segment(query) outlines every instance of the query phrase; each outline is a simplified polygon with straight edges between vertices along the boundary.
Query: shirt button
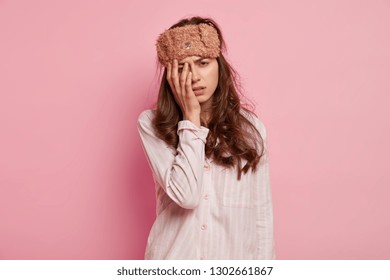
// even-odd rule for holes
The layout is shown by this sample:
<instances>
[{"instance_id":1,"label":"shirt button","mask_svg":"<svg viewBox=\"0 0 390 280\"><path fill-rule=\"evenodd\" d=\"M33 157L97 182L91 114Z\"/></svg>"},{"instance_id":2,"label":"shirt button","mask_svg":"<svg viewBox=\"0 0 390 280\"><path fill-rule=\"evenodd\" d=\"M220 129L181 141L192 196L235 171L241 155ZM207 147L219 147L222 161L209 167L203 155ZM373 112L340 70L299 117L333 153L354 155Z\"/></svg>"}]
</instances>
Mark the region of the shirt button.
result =
<instances>
[{"instance_id":1,"label":"shirt button","mask_svg":"<svg viewBox=\"0 0 390 280\"><path fill-rule=\"evenodd\" d=\"M201 255L200 260L204 260L205 258L206 257L202 256Z\"/></svg>"},{"instance_id":2,"label":"shirt button","mask_svg":"<svg viewBox=\"0 0 390 280\"><path fill-rule=\"evenodd\" d=\"M206 230L207 228L207 224L206 226L205 224L201 226L202 231L203 230Z\"/></svg>"},{"instance_id":3,"label":"shirt button","mask_svg":"<svg viewBox=\"0 0 390 280\"><path fill-rule=\"evenodd\" d=\"M208 194L204 195L204 200L208 200L208 195L206 195Z\"/></svg>"}]
</instances>

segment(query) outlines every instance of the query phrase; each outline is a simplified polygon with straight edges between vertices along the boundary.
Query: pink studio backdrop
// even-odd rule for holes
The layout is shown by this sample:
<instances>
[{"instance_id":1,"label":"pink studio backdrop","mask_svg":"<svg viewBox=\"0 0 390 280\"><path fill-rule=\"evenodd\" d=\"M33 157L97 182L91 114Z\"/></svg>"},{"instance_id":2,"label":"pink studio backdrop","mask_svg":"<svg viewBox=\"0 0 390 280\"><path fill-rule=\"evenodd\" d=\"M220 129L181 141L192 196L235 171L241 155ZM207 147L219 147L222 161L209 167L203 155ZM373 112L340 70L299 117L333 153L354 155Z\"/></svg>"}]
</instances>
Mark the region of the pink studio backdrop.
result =
<instances>
[{"instance_id":1,"label":"pink studio backdrop","mask_svg":"<svg viewBox=\"0 0 390 280\"><path fill-rule=\"evenodd\" d=\"M183 17L195 15L211 16L221 25L228 45L228 57L240 74L247 96L256 103L256 111L267 127L271 162L271 174L275 220L276 253L278 259L390 259L390 176L389 167L390 119L388 111L390 99L390 1L241 1L129 1L57 1L41 0L37 1L0 1L0 259L141 259L155 214L154 186L136 129L137 115L152 104L156 98L155 41L158 34Z\"/></svg>"}]
</instances>

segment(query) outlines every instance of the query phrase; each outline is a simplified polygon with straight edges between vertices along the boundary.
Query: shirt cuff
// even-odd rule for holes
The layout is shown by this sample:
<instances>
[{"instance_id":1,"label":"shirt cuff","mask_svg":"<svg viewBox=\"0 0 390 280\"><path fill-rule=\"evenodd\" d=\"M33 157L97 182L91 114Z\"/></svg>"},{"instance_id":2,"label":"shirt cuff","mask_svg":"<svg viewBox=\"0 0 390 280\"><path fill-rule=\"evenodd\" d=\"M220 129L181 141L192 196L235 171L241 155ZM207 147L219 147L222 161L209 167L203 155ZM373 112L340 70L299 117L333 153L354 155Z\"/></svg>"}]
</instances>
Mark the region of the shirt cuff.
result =
<instances>
[{"instance_id":1,"label":"shirt cuff","mask_svg":"<svg viewBox=\"0 0 390 280\"><path fill-rule=\"evenodd\" d=\"M188 130L192 132L196 137L196 138L200 139L205 143L206 143L206 139L208 135L209 131L209 129L203 126L199 127L201 128L198 127L190 121L188 120L183 120L178 122L178 129L177 133L179 136L179 132L183 130Z\"/></svg>"}]
</instances>

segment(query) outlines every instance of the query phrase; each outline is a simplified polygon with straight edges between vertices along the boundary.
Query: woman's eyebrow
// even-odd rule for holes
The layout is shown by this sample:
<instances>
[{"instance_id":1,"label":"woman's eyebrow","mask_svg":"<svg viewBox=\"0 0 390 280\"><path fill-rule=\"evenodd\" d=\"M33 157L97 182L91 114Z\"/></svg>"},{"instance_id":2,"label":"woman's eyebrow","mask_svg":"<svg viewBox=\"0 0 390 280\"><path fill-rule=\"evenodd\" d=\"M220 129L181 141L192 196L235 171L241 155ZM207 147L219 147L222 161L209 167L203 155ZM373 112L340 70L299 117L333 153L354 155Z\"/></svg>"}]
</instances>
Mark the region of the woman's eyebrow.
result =
<instances>
[{"instance_id":1,"label":"woman's eyebrow","mask_svg":"<svg viewBox=\"0 0 390 280\"><path fill-rule=\"evenodd\" d=\"M205 59L205 57L202 57L193 61L195 63L201 60ZM184 65L185 62L182 62L177 65L181 66Z\"/></svg>"}]
</instances>

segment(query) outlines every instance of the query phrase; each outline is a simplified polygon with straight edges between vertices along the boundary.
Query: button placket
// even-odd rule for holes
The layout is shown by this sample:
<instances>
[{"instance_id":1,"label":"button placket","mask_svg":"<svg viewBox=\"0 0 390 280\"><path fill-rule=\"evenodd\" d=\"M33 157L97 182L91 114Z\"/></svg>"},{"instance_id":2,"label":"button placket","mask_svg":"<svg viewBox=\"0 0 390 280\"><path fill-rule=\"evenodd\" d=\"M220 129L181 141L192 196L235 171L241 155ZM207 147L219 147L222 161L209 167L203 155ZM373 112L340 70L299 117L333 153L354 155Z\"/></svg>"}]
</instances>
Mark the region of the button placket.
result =
<instances>
[{"instance_id":1,"label":"button placket","mask_svg":"<svg viewBox=\"0 0 390 280\"><path fill-rule=\"evenodd\" d=\"M212 186L211 169L210 161L207 159L205 159L204 164L204 184L203 196L202 196L204 203L201 203L202 207L202 214L201 216L202 218L200 226L201 236L201 248L199 258L204 261L207 257L207 249L206 245L207 243L208 235L207 231L208 227L207 222L208 224L208 213L210 210L210 206L208 202L210 197L209 196L209 188Z\"/></svg>"}]
</instances>

